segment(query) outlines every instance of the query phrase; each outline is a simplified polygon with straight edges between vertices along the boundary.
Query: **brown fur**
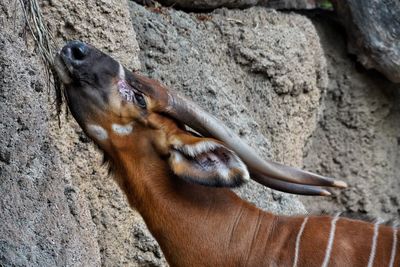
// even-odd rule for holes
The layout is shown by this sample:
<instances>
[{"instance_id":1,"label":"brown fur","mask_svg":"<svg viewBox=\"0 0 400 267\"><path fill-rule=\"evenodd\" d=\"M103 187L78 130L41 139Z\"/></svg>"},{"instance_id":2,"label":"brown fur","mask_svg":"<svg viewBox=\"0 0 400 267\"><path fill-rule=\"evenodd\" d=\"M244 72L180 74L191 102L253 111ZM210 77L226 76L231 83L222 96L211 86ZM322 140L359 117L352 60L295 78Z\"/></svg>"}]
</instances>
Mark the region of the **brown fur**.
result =
<instances>
[{"instance_id":1,"label":"brown fur","mask_svg":"<svg viewBox=\"0 0 400 267\"><path fill-rule=\"evenodd\" d=\"M258 266L293 266L297 237L299 237L298 266L321 266L325 257L333 218L328 216L310 216L300 237L299 232L304 221L304 216L277 216L263 211L240 198L229 189L198 185L199 181L195 179L191 182L182 178L179 173L197 173L186 169L201 165L198 158L188 156L190 163L179 166L174 166L181 163L169 160L170 155L179 145L196 144L205 140L224 145L216 139L195 137L176 121L163 114L169 99L167 90L158 83L135 73L121 73L121 66L116 61L97 50L80 42L75 41L67 44L62 50L58 60L61 64L58 70L63 78L69 75L71 79L66 79L66 94L71 112L84 130L105 153L117 182L126 195L130 205L142 215L149 229L160 245L170 266ZM340 218L336 224L336 229L328 266L367 266L371 251L374 224L355 220ZM394 228L380 225L374 266L388 266L392 250ZM147 105L137 105L137 101L121 97L118 85L121 78L127 80L135 93L140 95ZM233 151L224 150L221 154L205 155L211 157L200 176L205 179L214 178L206 172L215 160L223 167L229 154L234 155ZM111 124L128 125L133 126L133 131L123 135L113 132ZM96 133L91 133L88 127L89 123L107 132L107 138L96 139ZM400 266L400 232L399 230L394 266ZM232 164L233 172L225 172L228 181L238 175L239 166ZM242 179L247 172L242 170Z\"/></svg>"},{"instance_id":2,"label":"brown fur","mask_svg":"<svg viewBox=\"0 0 400 267\"><path fill-rule=\"evenodd\" d=\"M157 136L165 136L136 128L135 134L130 137L111 136L112 143L116 146L110 154L115 170L115 178L126 194L130 204L140 212L151 232L159 243L168 261L171 266L292 266L294 257L295 242L303 217L283 217L264 212L236 196L232 191L224 188L211 188L189 183L175 176L171 171L166 161L156 152L151 144ZM367 266L373 231L373 224L341 218L338 222L329 266ZM300 243L299 266L321 266L324 259L332 218L327 216L310 218L306 226ZM380 226L375 262L375 266L388 266L392 243L392 227ZM175 133L180 132L172 121L164 120L164 131ZM395 267L400 263L397 256Z\"/></svg>"}]
</instances>

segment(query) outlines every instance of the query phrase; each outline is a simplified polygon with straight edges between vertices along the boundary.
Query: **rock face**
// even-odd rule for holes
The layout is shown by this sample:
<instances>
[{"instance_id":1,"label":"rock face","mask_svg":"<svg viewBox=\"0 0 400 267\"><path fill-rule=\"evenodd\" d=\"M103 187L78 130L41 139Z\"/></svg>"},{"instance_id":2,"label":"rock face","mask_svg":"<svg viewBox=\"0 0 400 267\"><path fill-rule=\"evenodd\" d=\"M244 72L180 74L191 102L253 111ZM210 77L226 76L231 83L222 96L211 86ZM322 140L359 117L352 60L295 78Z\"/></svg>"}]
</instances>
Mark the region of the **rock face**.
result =
<instances>
[{"instance_id":1,"label":"rock face","mask_svg":"<svg viewBox=\"0 0 400 267\"><path fill-rule=\"evenodd\" d=\"M263 155L291 165L302 165L303 145L315 126L315 120L319 105L320 88L325 86L325 63L315 30L309 20L299 15L284 14L258 7L242 11L228 10L218 10L208 15L199 15L164 9L153 11L131 2L130 9L141 52L140 57L145 73L182 92L194 100L207 110L223 120ZM251 183L239 190L243 196L264 208L279 213L295 213L302 210L301 206L294 197L264 189Z\"/></svg>"},{"instance_id":2,"label":"rock face","mask_svg":"<svg viewBox=\"0 0 400 267\"><path fill-rule=\"evenodd\" d=\"M361 64L368 69L375 69L381 72L391 81L400 84L400 2L393 0L384 0L380 1L372 0L361 1L357 0L334 0L330 1L318 0L220 0L216 1L212 0L161 0L160 2L167 6L175 6L188 10L210 10L223 7L230 8L244 8L252 6L262 6L277 9L297 9L302 10L306 9L323 8L332 9L333 2L339 19L347 31L349 52L356 55ZM135 0L138 2L143 2L143 0Z\"/></svg>"},{"instance_id":3,"label":"rock face","mask_svg":"<svg viewBox=\"0 0 400 267\"><path fill-rule=\"evenodd\" d=\"M396 155L390 165L394 174L400 164L397 153L398 145L398 112L394 101L376 88L383 84L381 79L358 74L343 54L335 54L335 41L323 41L330 65L328 94L323 97L326 109L315 133L318 115L321 111L321 93L328 85L325 59L317 33L309 19L299 15L282 13L257 7L246 10L217 10L209 14L190 14L170 9L147 9L134 3L127 4L116 0L90 1L77 0L69 1L41 1L43 12L60 47L66 39L81 39L111 53L128 67L138 69L141 61L143 72L180 91L223 120L264 156L290 165L301 166L304 153L307 169L334 173L338 178L347 172L345 168L338 170L334 159L328 170L323 167L325 163L316 156L328 158L335 156L342 164L368 154L362 165L352 165L348 171L367 169L367 164L377 164L383 169L387 158ZM167 266L160 250L138 214L129 207L123 195L101 164L102 155L83 134L71 116L61 116L61 127L54 116L53 97L47 95L48 89L42 65L36 54L22 39L23 27L16 0L7 0L0 3L1 10L5 10L0 16L0 135L0 266ZM238 190L241 195L265 209L278 213L291 214L305 212L304 207L295 197L263 188L253 182ZM342 132L353 138L354 151L362 147L376 148L377 160L361 149L352 157L345 156L346 146L337 145ZM398 199L389 194L384 200L392 213ZM388 153L377 149L380 141L390 148ZM355 194L339 196L339 201L358 196ZM340 72L341 68L352 70L348 74ZM378 191L365 191L365 197ZM332 144L326 145L325 134ZM351 114L354 109L358 111L357 116ZM377 145L368 147L370 141ZM385 182L376 180L378 186Z\"/></svg>"},{"instance_id":4,"label":"rock face","mask_svg":"<svg viewBox=\"0 0 400 267\"><path fill-rule=\"evenodd\" d=\"M83 134L71 116L61 116L61 127L54 116L53 97L47 95L48 89L41 62L20 37L23 29L20 13L13 11L18 2L10 1L0 7L6 11L1 17L0 90L2 119L0 125L1 136L0 165L0 212L0 265L10 266L122 266L164 266L165 262L157 245L148 232L139 215L129 208L122 193L100 165L101 155ZM304 143L314 127L320 94L319 88L324 86L325 65L314 29L308 20L298 15L287 15L255 8L242 13L238 11L221 11L213 13L210 18L167 10L159 15L132 3L131 10L142 51L140 55L145 72L180 90L223 119L264 155L292 165L301 165ZM98 5L91 1L42 1L43 11L57 42L61 45L65 39L82 39L110 52L130 68L138 68L137 46L123 2L107 1ZM302 204L294 197L262 189L253 183L240 190L243 195L264 208L277 212L289 214L304 212ZM96 28L115 17L121 18L107 30ZM97 15L88 16L84 7L88 7ZM254 17L252 21L244 22L247 16Z\"/></svg>"},{"instance_id":5,"label":"rock face","mask_svg":"<svg viewBox=\"0 0 400 267\"><path fill-rule=\"evenodd\" d=\"M356 54L359 61L368 69L374 68L384 74L390 81L400 84L400 2L391 0L378 1L370 0L363 1L351 0L345 1L334 1L339 18L346 28L348 39L348 46L350 53Z\"/></svg>"},{"instance_id":6,"label":"rock face","mask_svg":"<svg viewBox=\"0 0 400 267\"><path fill-rule=\"evenodd\" d=\"M62 47L66 41L77 39L84 41L111 53L122 63L131 68L138 68L140 64L137 57L138 49L135 33L131 28L129 15L125 1L109 0L103 0L99 1L91 0L75 0L71 1L53 0L40 1L43 14L57 43L58 47Z\"/></svg>"},{"instance_id":7,"label":"rock face","mask_svg":"<svg viewBox=\"0 0 400 267\"><path fill-rule=\"evenodd\" d=\"M85 197L74 184L50 135L51 107L47 93L44 73L37 56L29 52L22 37L23 33L22 14L14 1L2 1L0 5L0 9L5 12L0 14L0 75L0 196L0 266L87 266L100 265L100 256L95 225L92 221Z\"/></svg>"},{"instance_id":8,"label":"rock face","mask_svg":"<svg viewBox=\"0 0 400 267\"><path fill-rule=\"evenodd\" d=\"M355 65L346 52L345 38L343 32L332 24L317 19L313 21L316 25L327 60L329 80L328 88L322 99L323 110L316 130L308 142L304 162L307 169L322 173L326 175L348 180L350 189L342 191L337 191L334 198L323 198L317 202L310 198L301 198L308 210L315 212L326 210L333 212L341 211L352 214L357 213L387 219L400 218L400 181L399 177L400 159L400 112L399 105L400 99L399 88L377 73L368 71Z\"/></svg>"},{"instance_id":9,"label":"rock face","mask_svg":"<svg viewBox=\"0 0 400 267\"><path fill-rule=\"evenodd\" d=\"M208 10L222 7L229 8L244 8L258 5L271 8L282 9L309 9L323 6L324 0L160 0L159 2L167 6L177 6L177 7L189 10ZM146 2L146 0L135 0L136 2L141 3Z\"/></svg>"},{"instance_id":10,"label":"rock face","mask_svg":"<svg viewBox=\"0 0 400 267\"><path fill-rule=\"evenodd\" d=\"M86 198L92 221L96 227L97 235L96 241L103 266L136 266L140 264L147 266L160 266L164 265L160 250L148 231L139 215L129 207L123 194L108 173L106 167L101 166L102 158L102 153L95 148L71 116L66 117L61 116L61 129L56 121L51 122L51 135L54 140L52 145L58 148L64 166L70 174L74 184ZM65 41L77 39L87 42L111 54L128 68L137 69L140 65L138 58L138 46L135 33L132 29L127 2L115 0L96 1L92 0L56 1L42 1L42 7L45 18L49 23L52 33L60 47L64 46Z\"/></svg>"}]
</instances>

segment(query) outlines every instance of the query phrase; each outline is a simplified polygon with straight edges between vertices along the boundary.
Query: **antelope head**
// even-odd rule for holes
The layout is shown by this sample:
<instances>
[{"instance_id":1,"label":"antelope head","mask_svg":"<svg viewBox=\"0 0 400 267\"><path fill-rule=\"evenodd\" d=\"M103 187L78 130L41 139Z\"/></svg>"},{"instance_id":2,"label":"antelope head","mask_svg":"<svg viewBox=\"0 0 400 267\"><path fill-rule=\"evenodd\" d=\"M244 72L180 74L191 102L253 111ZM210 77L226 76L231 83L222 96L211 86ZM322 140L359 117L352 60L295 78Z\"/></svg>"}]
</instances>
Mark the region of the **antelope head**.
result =
<instances>
[{"instance_id":1,"label":"antelope head","mask_svg":"<svg viewBox=\"0 0 400 267\"><path fill-rule=\"evenodd\" d=\"M334 187L343 188L347 185L343 182L262 159L256 152L247 145L233 132L220 121L187 99L159 83L136 72L130 72L114 59L93 47L78 41L70 41L56 56L56 69L65 86L65 95L71 112L84 131L105 153L112 160L118 161L118 154L128 149L144 160L144 164L153 164L152 159L161 162L179 178L194 183L211 186L236 187L251 178L266 186L286 192L309 195L327 195L331 194L323 187ZM189 127L195 131L190 131L185 127Z\"/></svg>"}]
</instances>

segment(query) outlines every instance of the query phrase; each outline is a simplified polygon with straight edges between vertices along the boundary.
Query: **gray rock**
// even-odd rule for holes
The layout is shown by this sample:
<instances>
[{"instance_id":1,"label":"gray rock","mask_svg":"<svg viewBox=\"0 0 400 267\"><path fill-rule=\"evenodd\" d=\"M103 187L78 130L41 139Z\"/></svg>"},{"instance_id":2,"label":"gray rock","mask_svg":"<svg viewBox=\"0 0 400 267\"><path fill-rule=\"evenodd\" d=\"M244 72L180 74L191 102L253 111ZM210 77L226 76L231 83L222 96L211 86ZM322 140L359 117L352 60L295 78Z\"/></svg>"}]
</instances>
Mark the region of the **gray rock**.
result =
<instances>
[{"instance_id":1,"label":"gray rock","mask_svg":"<svg viewBox=\"0 0 400 267\"><path fill-rule=\"evenodd\" d=\"M174 6L188 10L196 11L201 10L211 10L222 7L229 8L244 8L252 6L262 6L282 10L286 9L295 10L313 9L318 8L333 10L332 2L333 3L339 19L347 31L348 39L348 49L350 53L355 54L362 65L368 69L375 69L382 73L391 81L400 84L400 2L392 0L377 1L373 0L361 1L355 0L333 1L317 0L220 0L216 1L212 0L160 0L161 3L167 6ZM135 0L140 3L147 2L142 0Z\"/></svg>"},{"instance_id":2,"label":"gray rock","mask_svg":"<svg viewBox=\"0 0 400 267\"><path fill-rule=\"evenodd\" d=\"M347 53L344 33L332 24L315 20L318 31L327 60L328 66L329 81L327 93L321 98L324 109L315 132L310 139L306 147L304 163L307 169L346 180L349 184L349 189L341 191L336 191L333 198L324 198L318 201L312 198L303 197L302 200L310 211L318 213L323 210L332 212L361 213L373 217L380 217L386 219L395 219L400 217L400 182L399 178L400 164L400 112L399 105L400 99L399 86L392 84L379 74L362 69L356 67L353 60L349 58Z\"/></svg>"},{"instance_id":3,"label":"gray rock","mask_svg":"<svg viewBox=\"0 0 400 267\"><path fill-rule=\"evenodd\" d=\"M58 47L62 47L66 41L77 39L89 43L110 53L129 68L136 69L140 66L137 56L138 52L138 45L136 41L135 32L131 29L129 15L126 1L108 0L103 0L99 1L91 0L87 1L83 0L64 1L60 0L46 0L41 2L41 7L44 17L48 24L51 32L55 39Z\"/></svg>"},{"instance_id":4,"label":"gray rock","mask_svg":"<svg viewBox=\"0 0 400 267\"><path fill-rule=\"evenodd\" d=\"M393 0L384 0L380 1L370 0L361 1L353 0L335 1L335 8L341 21L346 29L348 38L348 48L350 53L357 55L358 60L368 69L374 68L384 74L390 80L396 83L400 83L400 2Z\"/></svg>"},{"instance_id":5,"label":"gray rock","mask_svg":"<svg viewBox=\"0 0 400 267\"><path fill-rule=\"evenodd\" d=\"M242 11L221 9L210 14L207 18L169 9L162 9L157 13L131 2L131 13L141 52L140 57L145 73L182 92L207 110L223 120L265 157L269 157L291 165L301 166L304 142L315 127L315 120L319 105L320 89L325 86L325 63L313 25L305 17L292 14L284 14L258 7ZM274 212L290 214L304 212L303 206L291 195L270 191L252 182L239 190L241 195L263 208Z\"/></svg>"},{"instance_id":6,"label":"gray rock","mask_svg":"<svg viewBox=\"0 0 400 267\"><path fill-rule=\"evenodd\" d=\"M0 9L6 12L0 14L0 52L0 196L0 266L87 266L100 265L100 256L97 244L97 232L90 215L84 195L73 184L67 170L65 170L59 152L53 145L48 122L53 119L49 111L51 109L47 94L44 73L37 56L28 50L22 37L23 33L22 13L15 1L2 1L0 5Z\"/></svg>"},{"instance_id":7,"label":"gray rock","mask_svg":"<svg viewBox=\"0 0 400 267\"><path fill-rule=\"evenodd\" d=\"M319 7L324 7L324 0L160 0L159 2L167 6L174 6L188 10L207 10L224 7L229 8L245 8L257 5L271 8L282 9L309 9ZM135 0L136 2L141 3L145 3L150 2L145 0Z\"/></svg>"},{"instance_id":8,"label":"gray rock","mask_svg":"<svg viewBox=\"0 0 400 267\"><path fill-rule=\"evenodd\" d=\"M61 129L56 121L50 121L51 133L53 140L52 145L58 148L64 166L69 172L75 186L79 188L86 197L92 220L96 227L98 234L96 242L100 253L102 266L164 266L160 250L151 236L140 217L127 203L125 197L108 173L107 168L101 166L102 158L102 153L91 143L71 116L66 117L61 116ZM127 2L115 0L90 1L82 0L65 1L57 0L43 1L41 5L45 18L49 23L52 34L56 39L57 44L61 47L69 40L78 39L89 43L111 54L128 68L137 69L140 65L138 58L138 47L135 34L131 26Z\"/></svg>"},{"instance_id":9,"label":"gray rock","mask_svg":"<svg viewBox=\"0 0 400 267\"><path fill-rule=\"evenodd\" d=\"M169 9L152 10L131 2L130 11L134 32L131 27L126 3L114 0L94 1L42 1L42 9L59 46L67 39L83 39L112 54L130 68L139 68L139 54L143 72L180 91L220 118L264 156L293 166L302 166L303 154L307 153L306 162L316 162L306 164L310 169L325 172L311 155L326 157L326 153L332 153L336 161L355 160L322 148L323 143L310 142L306 152L304 147L311 134L322 137L325 126L332 135L337 125L321 122L315 134L316 120L320 110L321 91L327 88L326 64L316 31L309 19L299 15L282 13L258 7L245 10L217 10L209 14L190 14ZM71 116L61 116L61 128L54 116L53 97L47 97L47 86L40 61L18 36L22 29L21 20L13 21L13 8L17 2L11 1L1 9L7 11L0 15L1 32L0 37L0 109L2 116L0 123L0 195L0 265L9 266L166 266L162 253L138 214L129 207L123 195L101 164L101 154L84 135ZM395 105L373 88L378 104L370 103L364 105L348 103L361 95L361 88L372 80L363 77L354 84L347 82L347 87L359 85L354 92L336 90L331 79L329 94L350 95L339 106L347 106L338 112L335 103L326 102L340 123L359 126L363 135L356 135L350 128L345 130L362 140L369 126L384 120L382 132L377 125L375 131L381 136L389 136L391 141L384 144L396 147L392 141L398 128L391 128L397 115ZM266 210L283 214L304 213L305 209L296 197L264 188L253 182L238 190L240 195ZM391 194L382 201L393 203L400 201ZM358 105L363 107L355 117L350 114ZM369 117L360 116L373 110L374 116ZM339 137L332 137L333 144L340 142ZM351 170L363 167L351 164ZM383 167L385 157L378 157ZM396 204L385 205L391 210ZM366 145L360 142L356 148ZM376 163L366 160L364 164ZM396 157L393 163L399 165Z\"/></svg>"}]
</instances>

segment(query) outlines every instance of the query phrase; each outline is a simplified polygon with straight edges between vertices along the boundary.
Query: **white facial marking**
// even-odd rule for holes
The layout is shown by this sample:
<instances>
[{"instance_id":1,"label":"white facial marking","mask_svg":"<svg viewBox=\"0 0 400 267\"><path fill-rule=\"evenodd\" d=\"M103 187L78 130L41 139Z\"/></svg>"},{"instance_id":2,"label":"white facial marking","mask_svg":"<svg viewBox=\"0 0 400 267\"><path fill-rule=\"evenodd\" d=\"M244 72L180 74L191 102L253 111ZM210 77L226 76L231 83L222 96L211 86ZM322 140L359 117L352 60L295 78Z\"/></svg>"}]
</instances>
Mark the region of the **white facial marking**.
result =
<instances>
[{"instance_id":1,"label":"white facial marking","mask_svg":"<svg viewBox=\"0 0 400 267\"><path fill-rule=\"evenodd\" d=\"M125 71L123 66L119 63L119 76L120 80L125 80Z\"/></svg>"},{"instance_id":2,"label":"white facial marking","mask_svg":"<svg viewBox=\"0 0 400 267\"><path fill-rule=\"evenodd\" d=\"M299 254L300 247L301 237L304 231L304 229L308 220L308 217L305 217L302 223L298 234L296 238L295 250L295 254L294 258L293 267L297 267Z\"/></svg>"},{"instance_id":3,"label":"white facial marking","mask_svg":"<svg viewBox=\"0 0 400 267\"><path fill-rule=\"evenodd\" d=\"M116 133L120 135L128 135L133 132L133 128L132 124L122 125L116 124L112 124L112 130Z\"/></svg>"},{"instance_id":4,"label":"white facial marking","mask_svg":"<svg viewBox=\"0 0 400 267\"><path fill-rule=\"evenodd\" d=\"M331 226L329 238L328 243L325 254L325 257L323 262L322 267L327 267L329 263L330 258L333 245L334 238L335 234L336 227L336 223L339 219L339 214L338 214L332 219L331 224Z\"/></svg>"},{"instance_id":5,"label":"white facial marking","mask_svg":"<svg viewBox=\"0 0 400 267\"><path fill-rule=\"evenodd\" d=\"M89 124L87 127L87 131L95 138L100 141L104 141L104 140L108 139L108 134L106 130L102 127L98 125Z\"/></svg>"},{"instance_id":6,"label":"white facial marking","mask_svg":"<svg viewBox=\"0 0 400 267\"><path fill-rule=\"evenodd\" d=\"M394 266L394 262L396 257L397 238L398 229L394 228L393 229L393 241L392 245L391 256L390 260L389 267L393 267Z\"/></svg>"}]
</instances>

